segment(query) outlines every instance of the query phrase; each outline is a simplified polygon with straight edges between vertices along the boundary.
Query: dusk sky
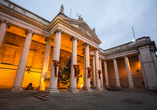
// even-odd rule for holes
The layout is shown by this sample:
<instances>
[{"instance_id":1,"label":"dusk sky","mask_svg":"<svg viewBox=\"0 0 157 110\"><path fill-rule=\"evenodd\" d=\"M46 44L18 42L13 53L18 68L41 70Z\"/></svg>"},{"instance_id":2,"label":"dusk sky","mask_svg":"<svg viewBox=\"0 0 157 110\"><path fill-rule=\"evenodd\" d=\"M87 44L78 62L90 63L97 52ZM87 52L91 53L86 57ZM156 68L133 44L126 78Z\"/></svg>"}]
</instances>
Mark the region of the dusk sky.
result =
<instances>
[{"instance_id":1,"label":"dusk sky","mask_svg":"<svg viewBox=\"0 0 157 110\"><path fill-rule=\"evenodd\" d=\"M144 36L148 36L157 43L157 0L10 0L13 2L34 13L44 18L49 21L52 21L54 17L58 14L60 10L60 7L63 3L64 9L64 14L70 17L70 9L72 10L71 17L71 18L75 19L79 19L78 18L76 14L78 13L89 26L91 29L95 27L97 35L102 42L102 43L99 48L106 49L117 46L122 44L127 43L133 40L133 36L132 27L133 25L136 39Z\"/></svg>"}]
</instances>

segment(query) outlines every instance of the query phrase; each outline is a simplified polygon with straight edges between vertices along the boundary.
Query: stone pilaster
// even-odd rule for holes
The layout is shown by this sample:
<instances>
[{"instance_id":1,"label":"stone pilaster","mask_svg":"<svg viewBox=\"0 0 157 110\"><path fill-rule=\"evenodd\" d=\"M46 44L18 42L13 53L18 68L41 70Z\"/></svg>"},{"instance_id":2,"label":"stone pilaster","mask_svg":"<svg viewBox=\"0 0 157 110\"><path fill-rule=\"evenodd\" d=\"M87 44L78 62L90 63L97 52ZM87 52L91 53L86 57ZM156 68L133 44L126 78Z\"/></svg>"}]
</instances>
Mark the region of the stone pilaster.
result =
<instances>
[{"instance_id":1,"label":"stone pilaster","mask_svg":"<svg viewBox=\"0 0 157 110\"><path fill-rule=\"evenodd\" d=\"M118 71L117 62L115 58L113 58L114 68L116 81L116 88L120 89L118 88L120 88L120 84Z\"/></svg>"},{"instance_id":2,"label":"stone pilaster","mask_svg":"<svg viewBox=\"0 0 157 110\"><path fill-rule=\"evenodd\" d=\"M107 61L105 59L104 64L104 68L105 72L104 70L105 74L106 84L106 86L105 88L109 88L108 73L107 66Z\"/></svg>"},{"instance_id":3,"label":"stone pilaster","mask_svg":"<svg viewBox=\"0 0 157 110\"><path fill-rule=\"evenodd\" d=\"M50 82L48 90L51 94L52 93L59 92L57 88L57 83L58 79L57 75L58 77L58 68L60 61L59 63L60 51L61 40L61 36L62 30L60 29L56 29L54 33L56 34L55 38L55 42L53 52L52 62L51 67Z\"/></svg>"},{"instance_id":4,"label":"stone pilaster","mask_svg":"<svg viewBox=\"0 0 157 110\"><path fill-rule=\"evenodd\" d=\"M140 56L141 62L143 66L144 72L147 80L148 88L149 89L157 89L157 72L153 58L151 53L150 46L148 45L146 46L145 46L138 48L140 52Z\"/></svg>"},{"instance_id":5,"label":"stone pilaster","mask_svg":"<svg viewBox=\"0 0 157 110\"><path fill-rule=\"evenodd\" d=\"M127 72L129 85L129 89L134 89L133 81L132 78L130 66L128 57L126 56L124 57L125 59L126 68Z\"/></svg>"},{"instance_id":6,"label":"stone pilaster","mask_svg":"<svg viewBox=\"0 0 157 110\"><path fill-rule=\"evenodd\" d=\"M23 78L25 71L25 69L27 61L28 56L31 43L32 37L35 33L31 30L26 29L25 35L26 34L27 35L25 41L22 52L19 63L17 71L15 78L13 87L12 87L11 91L23 91L22 86Z\"/></svg>"},{"instance_id":7,"label":"stone pilaster","mask_svg":"<svg viewBox=\"0 0 157 110\"><path fill-rule=\"evenodd\" d=\"M77 92L78 92L77 87L77 81L76 83L77 79L77 76L75 75L76 73L75 74L76 71L74 70L78 68L76 68L77 66L77 40L79 40L75 37L73 37L70 39L72 42L72 50L71 65L71 70L70 85L70 91L74 93Z\"/></svg>"},{"instance_id":8,"label":"stone pilaster","mask_svg":"<svg viewBox=\"0 0 157 110\"><path fill-rule=\"evenodd\" d=\"M153 59L156 70L157 72L157 58L155 53L156 51L154 47L152 46L150 46L150 51L152 56L152 60Z\"/></svg>"},{"instance_id":9,"label":"stone pilaster","mask_svg":"<svg viewBox=\"0 0 157 110\"><path fill-rule=\"evenodd\" d=\"M148 89L148 84L146 76L143 65L141 58L141 57L140 53L136 53L138 54L138 56L140 63L141 68L144 81L145 89Z\"/></svg>"},{"instance_id":10,"label":"stone pilaster","mask_svg":"<svg viewBox=\"0 0 157 110\"><path fill-rule=\"evenodd\" d=\"M42 68L41 76L40 80L39 89L40 91L44 91L45 89L45 84L44 79L48 78L47 77L49 62L50 55L51 49L51 41L52 41L54 40L48 37L44 40L46 41L46 45L44 57Z\"/></svg>"},{"instance_id":11,"label":"stone pilaster","mask_svg":"<svg viewBox=\"0 0 157 110\"><path fill-rule=\"evenodd\" d=\"M1 19L0 20L0 48L1 46L3 41L7 28L10 28L11 23L5 20Z\"/></svg>"}]
</instances>

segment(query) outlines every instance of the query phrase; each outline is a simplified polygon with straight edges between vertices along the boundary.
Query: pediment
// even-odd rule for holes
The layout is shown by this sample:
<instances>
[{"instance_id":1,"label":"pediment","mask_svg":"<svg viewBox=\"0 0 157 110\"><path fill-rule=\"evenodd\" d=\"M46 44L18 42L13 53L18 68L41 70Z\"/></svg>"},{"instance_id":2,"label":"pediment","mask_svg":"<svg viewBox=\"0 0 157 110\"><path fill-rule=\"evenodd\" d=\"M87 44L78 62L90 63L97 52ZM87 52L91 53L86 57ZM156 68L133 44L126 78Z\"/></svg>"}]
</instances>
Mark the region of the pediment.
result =
<instances>
[{"instance_id":1,"label":"pediment","mask_svg":"<svg viewBox=\"0 0 157 110\"><path fill-rule=\"evenodd\" d=\"M74 19L68 17L62 13L60 13L54 18L58 18L63 20L76 29L82 32L88 36L94 39L100 43L101 43L101 41L98 37L94 31L94 30L91 29L85 21L78 20Z\"/></svg>"}]
</instances>

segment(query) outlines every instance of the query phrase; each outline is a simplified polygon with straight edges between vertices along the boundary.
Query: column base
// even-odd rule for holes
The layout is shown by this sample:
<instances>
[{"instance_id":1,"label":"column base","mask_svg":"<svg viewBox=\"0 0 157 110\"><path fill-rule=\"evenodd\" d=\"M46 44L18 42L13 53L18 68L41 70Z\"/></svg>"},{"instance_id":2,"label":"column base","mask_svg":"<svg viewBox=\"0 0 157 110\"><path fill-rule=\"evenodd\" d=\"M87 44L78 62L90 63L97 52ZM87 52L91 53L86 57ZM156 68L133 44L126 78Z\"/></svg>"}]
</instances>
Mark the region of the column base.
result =
<instances>
[{"instance_id":1,"label":"column base","mask_svg":"<svg viewBox=\"0 0 157 110\"><path fill-rule=\"evenodd\" d=\"M100 87L97 87L96 90L104 90Z\"/></svg>"},{"instance_id":2,"label":"column base","mask_svg":"<svg viewBox=\"0 0 157 110\"><path fill-rule=\"evenodd\" d=\"M85 87L85 89L83 90L91 92L94 91L89 87Z\"/></svg>"},{"instance_id":3,"label":"column base","mask_svg":"<svg viewBox=\"0 0 157 110\"><path fill-rule=\"evenodd\" d=\"M80 91L76 89L78 88L70 88L69 91L73 93L78 93Z\"/></svg>"},{"instance_id":4,"label":"column base","mask_svg":"<svg viewBox=\"0 0 157 110\"><path fill-rule=\"evenodd\" d=\"M104 90L105 89L104 86L100 87Z\"/></svg>"},{"instance_id":5,"label":"column base","mask_svg":"<svg viewBox=\"0 0 157 110\"><path fill-rule=\"evenodd\" d=\"M114 88L119 90L121 87L119 86L117 86Z\"/></svg>"},{"instance_id":6,"label":"column base","mask_svg":"<svg viewBox=\"0 0 157 110\"><path fill-rule=\"evenodd\" d=\"M48 92L51 94L52 93L60 93L60 91L56 88L48 88L47 91Z\"/></svg>"},{"instance_id":7,"label":"column base","mask_svg":"<svg viewBox=\"0 0 157 110\"><path fill-rule=\"evenodd\" d=\"M97 89L95 88L97 87L92 87L93 90Z\"/></svg>"},{"instance_id":8,"label":"column base","mask_svg":"<svg viewBox=\"0 0 157 110\"><path fill-rule=\"evenodd\" d=\"M136 89L132 86L131 86L127 89Z\"/></svg>"},{"instance_id":9,"label":"column base","mask_svg":"<svg viewBox=\"0 0 157 110\"><path fill-rule=\"evenodd\" d=\"M109 86L105 86L105 89L111 88Z\"/></svg>"},{"instance_id":10,"label":"column base","mask_svg":"<svg viewBox=\"0 0 157 110\"><path fill-rule=\"evenodd\" d=\"M11 90L12 91L23 91L23 88L20 86L13 86Z\"/></svg>"}]
</instances>

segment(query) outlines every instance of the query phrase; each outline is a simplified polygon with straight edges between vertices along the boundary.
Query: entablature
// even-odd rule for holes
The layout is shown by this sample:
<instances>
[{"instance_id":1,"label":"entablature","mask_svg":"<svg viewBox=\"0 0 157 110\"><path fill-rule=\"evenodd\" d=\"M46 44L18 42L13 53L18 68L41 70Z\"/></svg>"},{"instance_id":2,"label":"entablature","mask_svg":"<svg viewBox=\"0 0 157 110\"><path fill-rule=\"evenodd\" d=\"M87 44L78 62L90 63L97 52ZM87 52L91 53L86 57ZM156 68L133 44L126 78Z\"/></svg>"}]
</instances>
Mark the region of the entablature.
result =
<instances>
[{"instance_id":1,"label":"entablature","mask_svg":"<svg viewBox=\"0 0 157 110\"><path fill-rule=\"evenodd\" d=\"M37 21L47 26L51 23L47 20L31 12L16 4L8 0L0 0L1 7L0 8L5 8L3 7L2 6L2 5L12 10L7 10L9 11L13 10L21 14L22 15L24 15Z\"/></svg>"}]
</instances>

